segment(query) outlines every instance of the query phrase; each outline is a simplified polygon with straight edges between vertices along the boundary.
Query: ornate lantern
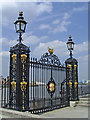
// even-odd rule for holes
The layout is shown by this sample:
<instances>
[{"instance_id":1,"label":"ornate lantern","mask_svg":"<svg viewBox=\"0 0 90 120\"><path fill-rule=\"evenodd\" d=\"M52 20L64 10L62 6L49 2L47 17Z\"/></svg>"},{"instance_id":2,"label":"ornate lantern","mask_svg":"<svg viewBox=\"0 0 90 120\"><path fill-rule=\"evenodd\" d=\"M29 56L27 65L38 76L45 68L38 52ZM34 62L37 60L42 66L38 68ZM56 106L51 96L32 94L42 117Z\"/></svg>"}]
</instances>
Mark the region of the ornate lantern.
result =
<instances>
[{"instance_id":1,"label":"ornate lantern","mask_svg":"<svg viewBox=\"0 0 90 120\"><path fill-rule=\"evenodd\" d=\"M21 12L23 11L19 12L19 15L18 20L17 20L14 22L16 30L16 33L19 33L19 43L21 43L22 37L21 36L23 35L21 34L25 32L27 22L25 21L23 16L23 12Z\"/></svg>"},{"instance_id":2,"label":"ornate lantern","mask_svg":"<svg viewBox=\"0 0 90 120\"><path fill-rule=\"evenodd\" d=\"M74 48L74 44L76 44L72 41L71 36L70 34L67 44L68 51L69 50L73 50Z\"/></svg>"},{"instance_id":3,"label":"ornate lantern","mask_svg":"<svg viewBox=\"0 0 90 120\"><path fill-rule=\"evenodd\" d=\"M18 33L24 33L25 31L27 22L25 21L23 16L23 12L21 12L23 11L19 12L19 15L18 20L17 20L14 22L17 34Z\"/></svg>"}]
</instances>

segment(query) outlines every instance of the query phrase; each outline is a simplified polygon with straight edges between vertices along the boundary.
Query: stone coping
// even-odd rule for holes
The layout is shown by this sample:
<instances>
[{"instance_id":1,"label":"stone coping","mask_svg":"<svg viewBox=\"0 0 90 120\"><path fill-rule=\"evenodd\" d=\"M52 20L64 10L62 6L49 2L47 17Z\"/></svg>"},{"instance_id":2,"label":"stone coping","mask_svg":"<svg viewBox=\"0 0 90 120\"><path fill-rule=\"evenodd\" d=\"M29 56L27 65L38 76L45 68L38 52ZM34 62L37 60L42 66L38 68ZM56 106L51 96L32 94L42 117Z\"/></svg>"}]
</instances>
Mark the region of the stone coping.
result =
<instances>
[{"instance_id":1,"label":"stone coping","mask_svg":"<svg viewBox=\"0 0 90 120\"><path fill-rule=\"evenodd\" d=\"M39 115L31 114L30 112L26 111L27 112L22 112L14 110L4 108L0 108L0 113L3 114L3 113L6 114L14 116L17 116L18 119L18 117L21 118L40 118L40 116Z\"/></svg>"}]
</instances>

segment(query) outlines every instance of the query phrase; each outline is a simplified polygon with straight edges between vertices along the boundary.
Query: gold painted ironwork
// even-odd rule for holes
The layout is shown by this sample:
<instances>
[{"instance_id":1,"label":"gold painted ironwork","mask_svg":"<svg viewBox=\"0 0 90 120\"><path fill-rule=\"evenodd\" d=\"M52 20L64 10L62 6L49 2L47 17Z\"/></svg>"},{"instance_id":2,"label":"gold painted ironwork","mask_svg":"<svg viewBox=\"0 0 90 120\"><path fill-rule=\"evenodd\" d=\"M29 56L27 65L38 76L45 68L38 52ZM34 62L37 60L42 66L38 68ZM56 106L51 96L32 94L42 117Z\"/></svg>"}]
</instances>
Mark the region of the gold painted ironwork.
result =
<instances>
[{"instance_id":1,"label":"gold painted ironwork","mask_svg":"<svg viewBox=\"0 0 90 120\"><path fill-rule=\"evenodd\" d=\"M68 67L72 67L72 65L70 64L68 65L66 66Z\"/></svg>"},{"instance_id":2,"label":"gold painted ironwork","mask_svg":"<svg viewBox=\"0 0 90 120\"><path fill-rule=\"evenodd\" d=\"M13 92L13 97L15 95Z\"/></svg>"},{"instance_id":3,"label":"gold painted ironwork","mask_svg":"<svg viewBox=\"0 0 90 120\"><path fill-rule=\"evenodd\" d=\"M23 71L23 75L24 77L24 73Z\"/></svg>"},{"instance_id":4,"label":"gold painted ironwork","mask_svg":"<svg viewBox=\"0 0 90 120\"><path fill-rule=\"evenodd\" d=\"M70 71L72 69L72 65L70 64L66 66L70 68Z\"/></svg>"},{"instance_id":5,"label":"gold painted ironwork","mask_svg":"<svg viewBox=\"0 0 90 120\"><path fill-rule=\"evenodd\" d=\"M14 99L13 102L14 104Z\"/></svg>"},{"instance_id":6,"label":"gold painted ironwork","mask_svg":"<svg viewBox=\"0 0 90 120\"><path fill-rule=\"evenodd\" d=\"M13 68L15 68L15 65L13 65Z\"/></svg>"},{"instance_id":7,"label":"gold painted ironwork","mask_svg":"<svg viewBox=\"0 0 90 120\"><path fill-rule=\"evenodd\" d=\"M24 111L24 106L22 108Z\"/></svg>"},{"instance_id":8,"label":"gold painted ironwork","mask_svg":"<svg viewBox=\"0 0 90 120\"><path fill-rule=\"evenodd\" d=\"M55 87L54 83L50 83L49 87L51 87L49 89L51 92L54 91Z\"/></svg>"},{"instance_id":9,"label":"gold painted ironwork","mask_svg":"<svg viewBox=\"0 0 90 120\"><path fill-rule=\"evenodd\" d=\"M22 10L21 12L20 10L19 14L23 14Z\"/></svg>"},{"instance_id":10,"label":"gold painted ironwork","mask_svg":"<svg viewBox=\"0 0 90 120\"><path fill-rule=\"evenodd\" d=\"M13 72L13 75L15 75L15 72Z\"/></svg>"},{"instance_id":11,"label":"gold painted ironwork","mask_svg":"<svg viewBox=\"0 0 90 120\"><path fill-rule=\"evenodd\" d=\"M23 73L23 78L21 83L20 83L22 94L22 104L23 102L22 108L24 111L24 93L26 90L27 82L24 81L24 65L26 61L27 57L27 55L23 54L21 56L21 60L23 68L23 72L22 75Z\"/></svg>"},{"instance_id":12,"label":"gold painted ironwork","mask_svg":"<svg viewBox=\"0 0 90 120\"><path fill-rule=\"evenodd\" d=\"M76 70L77 66L78 65L74 65L74 70Z\"/></svg>"},{"instance_id":13,"label":"gold painted ironwork","mask_svg":"<svg viewBox=\"0 0 90 120\"><path fill-rule=\"evenodd\" d=\"M11 83L13 90L17 89L16 88L16 83L17 82L13 81Z\"/></svg>"},{"instance_id":14,"label":"gold painted ironwork","mask_svg":"<svg viewBox=\"0 0 90 120\"><path fill-rule=\"evenodd\" d=\"M26 62L27 55L23 54L21 56L21 62L24 63Z\"/></svg>"},{"instance_id":15,"label":"gold painted ironwork","mask_svg":"<svg viewBox=\"0 0 90 120\"><path fill-rule=\"evenodd\" d=\"M35 105L37 108L38 106L38 102L36 100Z\"/></svg>"},{"instance_id":16,"label":"gold painted ironwork","mask_svg":"<svg viewBox=\"0 0 90 120\"><path fill-rule=\"evenodd\" d=\"M78 82L73 83L75 84L75 89L77 87L78 83Z\"/></svg>"},{"instance_id":17,"label":"gold painted ironwork","mask_svg":"<svg viewBox=\"0 0 90 120\"><path fill-rule=\"evenodd\" d=\"M69 35L69 38L71 38L71 35Z\"/></svg>"},{"instance_id":18,"label":"gold painted ironwork","mask_svg":"<svg viewBox=\"0 0 90 120\"><path fill-rule=\"evenodd\" d=\"M55 49L50 49L48 46L48 50L50 54L53 54L54 50Z\"/></svg>"},{"instance_id":19,"label":"gold painted ironwork","mask_svg":"<svg viewBox=\"0 0 90 120\"><path fill-rule=\"evenodd\" d=\"M23 91L27 90L26 89L27 82L24 81L20 83L21 85L21 90Z\"/></svg>"},{"instance_id":20,"label":"gold painted ironwork","mask_svg":"<svg viewBox=\"0 0 90 120\"><path fill-rule=\"evenodd\" d=\"M69 82L70 88L72 86L72 82L70 80Z\"/></svg>"},{"instance_id":21,"label":"gold painted ironwork","mask_svg":"<svg viewBox=\"0 0 90 120\"><path fill-rule=\"evenodd\" d=\"M17 56L16 54L13 54L12 57L13 64L16 62Z\"/></svg>"},{"instance_id":22,"label":"gold painted ironwork","mask_svg":"<svg viewBox=\"0 0 90 120\"><path fill-rule=\"evenodd\" d=\"M13 92L13 110L15 107L14 106L15 100L14 99L15 93L14 92L16 89L16 82L14 81L15 79L13 77L13 81L11 83L12 88Z\"/></svg>"},{"instance_id":23,"label":"gold painted ironwork","mask_svg":"<svg viewBox=\"0 0 90 120\"><path fill-rule=\"evenodd\" d=\"M22 101L23 105L22 108L24 111L24 93L26 90L27 81L26 83L24 80L24 79L23 77L23 82L19 83L21 84L21 89L23 93L22 94L22 98L23 96Z\"/></svg>"}]
</instances>

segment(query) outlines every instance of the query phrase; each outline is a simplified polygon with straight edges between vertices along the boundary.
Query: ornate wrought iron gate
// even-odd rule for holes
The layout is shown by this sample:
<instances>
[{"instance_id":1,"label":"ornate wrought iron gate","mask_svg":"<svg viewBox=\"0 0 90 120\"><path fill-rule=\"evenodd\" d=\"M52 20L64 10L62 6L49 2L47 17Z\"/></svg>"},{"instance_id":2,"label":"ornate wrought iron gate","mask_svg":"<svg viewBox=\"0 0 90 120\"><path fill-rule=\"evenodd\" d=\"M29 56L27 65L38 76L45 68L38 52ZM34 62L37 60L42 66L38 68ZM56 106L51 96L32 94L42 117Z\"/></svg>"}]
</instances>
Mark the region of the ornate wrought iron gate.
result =
<instances>
[{"instance_id":1,"label":"ornate wrought iron gate","mask_svg":"<svg viewBox=\"0 0 90 120\"><path fill-rule=\"evenodd\" d=\"M14 46L10 48L10 80L6 81L7 80L2 81L2 85L1 102L1 107L9 108L12 109L20 111L31 111L32 113L36 113L43 112L51 110L62 107L68 106L69 104L69 100L78 100L78 73L77 68L78 63L77 60L72 57L72 53L74 42L73 43L70 35L67 43L68 45L68 50L70 50L70 58L65 61L66 67L62 66L57 56L53 54L54 49L50 49L48 46L48 49L49 53L45 53L41 58L41 59L37 61L37 59L29 59L30 54L29 56L30 51L29 47L25 45L21 42L22 40L22 33L24 33L27 22L25 21L23 15L23 14L22 10L19 14L18 20L15 23L16 32L19 33L19 43ZM30 75L29 73L30 70Z\"/></svg>"},{"instance_id":2,"label":"ornate wrought iron gate","mask_svg":"<svg viewBox=\"0 0 90 120\"><path fill-rule=\"evenodd\" d=\"M29 67L30 73L26 75L31 76L29 77L28 86L28 90L25 94L24 101L21 97L20 101L21 100L20 108L22 108L21 111L29 111L32 113L38 113L48 111L59 108L69 106L69 75L68 77L69 72L69 68L65 67L61 65L60 61L57 56L52 53L46 53L40 58L42 59L38 60L34 58L29 61ZM11 103L15 102L16 104L16 102L8 96L12 95L14 94L8 94L12 91L10 89L10 85L12 85L12 79L11 78L10 80L4 83L2 83L2 101L1 103L2 107L13 109L16 109L14 108L15 107L11 108ZM25 102L24 107L25 109L27 106L27 109L23 110L22 104L23 106L23 101ZM26 96L28 95L29 97L28 101L25 100L27 100ZM21 91L19 91L19 94L22 95ZM25 87L26 86L23 86L23 90ZM18 95L17 92L16 90L16 95ZM17 96L18 98L19 101L19 96ZM20 89L20 85L19 88L17 89Z\"/></svg>"},{"instance_id":3,"label":"ornate wrought iron gate","mask_svg":"<svg viewBox=\"0 0 90 120\"><path fill-rule=\"evenodd\" d=\"M45 112L46 111L52 110L57 108L64 107L69 105L69 98L68 100L69 95L68 93L69 89L67 84L69 80L68 80L66 71L67 73L69 70L68 68L61 66L60 62L57 56L53 54L51 54L45 53L38 62L37 59L32 59L31 57L30 64L30 70L29 93L29 104L30 110L33 113ZM64 84L61 83L65 82L64 83Z\"/></svg>"}]
</instances>

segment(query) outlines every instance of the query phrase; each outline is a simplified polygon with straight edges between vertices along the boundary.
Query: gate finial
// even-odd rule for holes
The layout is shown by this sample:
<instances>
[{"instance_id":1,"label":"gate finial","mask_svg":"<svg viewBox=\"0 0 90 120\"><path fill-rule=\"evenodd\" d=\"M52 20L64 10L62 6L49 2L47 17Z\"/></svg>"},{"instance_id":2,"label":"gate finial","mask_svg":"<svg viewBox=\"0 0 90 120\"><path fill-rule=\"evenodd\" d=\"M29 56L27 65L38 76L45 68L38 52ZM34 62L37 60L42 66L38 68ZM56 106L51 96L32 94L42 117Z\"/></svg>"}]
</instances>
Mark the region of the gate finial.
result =
<instances>
[{"instance_id":1,"label":"gate finial","mask_svg":"<svg viewBox=\"0 0 90 120\"><path fill-rule=\"evenodd\" d=\"M54 51L55 50L48 47L48 50L50 54L53 54Z\"/></svg>"}]
</instances>

